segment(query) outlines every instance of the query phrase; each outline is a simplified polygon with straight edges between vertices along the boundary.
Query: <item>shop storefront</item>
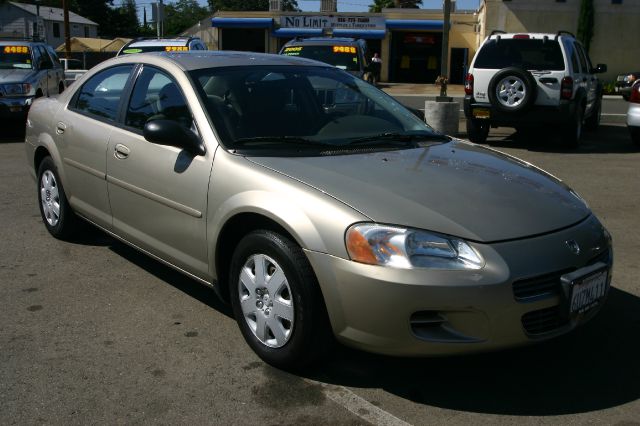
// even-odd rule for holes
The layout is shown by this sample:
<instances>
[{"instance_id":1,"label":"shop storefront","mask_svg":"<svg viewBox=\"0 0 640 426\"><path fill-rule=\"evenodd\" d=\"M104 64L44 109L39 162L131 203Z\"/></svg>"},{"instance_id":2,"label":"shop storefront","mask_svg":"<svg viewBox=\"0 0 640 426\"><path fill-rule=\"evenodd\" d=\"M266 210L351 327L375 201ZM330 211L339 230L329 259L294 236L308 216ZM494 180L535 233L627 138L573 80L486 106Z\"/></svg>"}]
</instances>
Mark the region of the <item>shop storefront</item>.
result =
<instances>
[{"instance_id":1,"label":"shop storefront","mask_svg":"<svg viewBox=\"0 0 640 426\"><path fill-rule=\"evenodd\" d=\"M331 13L277 12L220 12L212 18L210 28L200 28L196 35L201 36L211 49L249 51L277 53L286 42L297 37L316 37L325 36L358 38L366 40L370 52L376 52L381 55L383 62L381 75L382 81L428 83L434 82L440 72L443 23L442 14L435 11L400 9L382 13ZM468 62L477 48L479 41L477 17L474 13L453 13L452 18L452 29L450 34L449 57L450 80L454 83L461 83Z\"/></svg>"}]
</instances>

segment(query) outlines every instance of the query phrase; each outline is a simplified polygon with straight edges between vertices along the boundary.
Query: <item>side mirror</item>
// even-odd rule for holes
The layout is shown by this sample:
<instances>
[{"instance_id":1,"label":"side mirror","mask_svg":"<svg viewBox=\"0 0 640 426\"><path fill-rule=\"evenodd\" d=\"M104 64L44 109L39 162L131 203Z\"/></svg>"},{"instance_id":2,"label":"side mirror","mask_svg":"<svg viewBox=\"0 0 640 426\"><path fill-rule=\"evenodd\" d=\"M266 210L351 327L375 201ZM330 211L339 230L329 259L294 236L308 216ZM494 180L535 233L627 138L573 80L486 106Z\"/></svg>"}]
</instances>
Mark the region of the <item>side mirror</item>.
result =
<instances>
[{"instance_id":1,"label":"side mirror","mask_svg":"<svg viewBox=\"0 0 640 426\"><path fill-rule=\"evenodd\" d=\"M201 139L189 129L172 120L158 119L146 123L143 130L143 135L147 141L161 145L172 146L184 149L189 152L196 155L204 155L206 151Z\"/></svg>"},{"instance_id":2,"label":"side mirror","mask_svg":"<svg viewBox=\"0 0 640 426\"><path fill-rule=\"evenodd\" d=\"M607 72L607 65L605 64L597 64L595 69L592 70L593 73L603 73Z\"/></svg>"}]
</instances>

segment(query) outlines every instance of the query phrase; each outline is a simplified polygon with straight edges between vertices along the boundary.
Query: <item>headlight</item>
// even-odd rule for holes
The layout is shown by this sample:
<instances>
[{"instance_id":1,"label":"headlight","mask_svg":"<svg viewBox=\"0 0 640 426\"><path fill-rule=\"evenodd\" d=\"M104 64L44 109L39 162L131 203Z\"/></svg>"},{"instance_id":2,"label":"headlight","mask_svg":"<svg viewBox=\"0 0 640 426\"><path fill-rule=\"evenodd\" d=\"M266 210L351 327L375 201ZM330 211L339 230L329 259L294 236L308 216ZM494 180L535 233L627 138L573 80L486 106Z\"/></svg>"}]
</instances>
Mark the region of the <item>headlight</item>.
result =
<instances>
[{"instance_id":1,"label":"headlight","mask_svg":"<svg viewBox=\"0 0 640 426\"><path fill-rule=\"evenodd\" d=\"M28 95L31 90L31 85L27 83L16 83L14 84L6 84L2 85L3 92L5 93L5 96L11 96Z\"/></svg>"},{"instance_id":2,"label":"headlight","mask_svg":"<svg viewBox=\"0 0 640 426\"><path fill-rule=\"evenodd\" d=\"M354 261L368 264L394 267L407 269L420 268L460 270L474 270L481 269L484 265L484 259L466 242L459 239L425 231L368 223L354 224L346 232L346 245L349 256Z\"/></svg>"}]
</instances>

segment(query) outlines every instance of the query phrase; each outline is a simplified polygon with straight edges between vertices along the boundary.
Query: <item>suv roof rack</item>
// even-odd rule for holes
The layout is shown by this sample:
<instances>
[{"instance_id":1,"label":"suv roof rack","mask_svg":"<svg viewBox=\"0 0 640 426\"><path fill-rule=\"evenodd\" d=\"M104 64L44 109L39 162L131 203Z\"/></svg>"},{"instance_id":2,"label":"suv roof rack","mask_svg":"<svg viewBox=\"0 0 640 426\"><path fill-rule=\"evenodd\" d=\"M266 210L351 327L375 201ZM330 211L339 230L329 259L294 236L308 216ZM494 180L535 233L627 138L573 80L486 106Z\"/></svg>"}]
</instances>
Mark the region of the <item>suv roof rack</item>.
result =
<instances>
[{"instance_id":1,"label":"suv roof rack","mask_svg":"<svg viewBox=\"0 0 640 426\"><path fill-rule=\"evenodd\" d=\"M574 38L576 38L574 34L568 31L563 30L559 30L556 34L555 39L556 41L558 38L558 37L564 34L564 35L568 35Z\"/></svg>"}]
</instances>

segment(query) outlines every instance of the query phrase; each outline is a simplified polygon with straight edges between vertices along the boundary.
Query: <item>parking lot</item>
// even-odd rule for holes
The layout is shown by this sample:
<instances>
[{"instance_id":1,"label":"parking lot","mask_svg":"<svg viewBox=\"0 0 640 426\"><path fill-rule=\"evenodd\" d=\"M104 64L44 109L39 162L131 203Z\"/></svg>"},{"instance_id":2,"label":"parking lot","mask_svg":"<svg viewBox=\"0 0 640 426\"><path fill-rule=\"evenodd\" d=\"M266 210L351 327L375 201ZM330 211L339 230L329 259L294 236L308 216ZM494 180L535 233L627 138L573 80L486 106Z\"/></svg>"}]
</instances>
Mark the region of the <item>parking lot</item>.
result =
<instances>
[{"instance_id":1,"label":"parking lot","mask_svg":"<svg viewBox=\"0 0 640 426\"><path fill-rule=\"evenodd\" d=\"M431 359L395 359L338 347L331 358L300 376L282 372L263 364L244 342L229 308L218 301L212 291L90 227L78 240L70 243L52 239L42 224L38 210L35 184L28 175L20 132L6 132L0 138L1 237L0 264L0 424L118 424L126 423L275 425L280 424L520 424L640 424L640 290L638 258L640 254L640 172L640 150L632 145L625 126L605 122L597 133L587 133L579 151L557 150L549 128L528 139L503 128L490 134L488 146L534 163L565 181L582 196L613 235L615 256L613 281L607 305L596 319L569 336L538 346L475 356Z\"/></svg>"}]
</instances>

